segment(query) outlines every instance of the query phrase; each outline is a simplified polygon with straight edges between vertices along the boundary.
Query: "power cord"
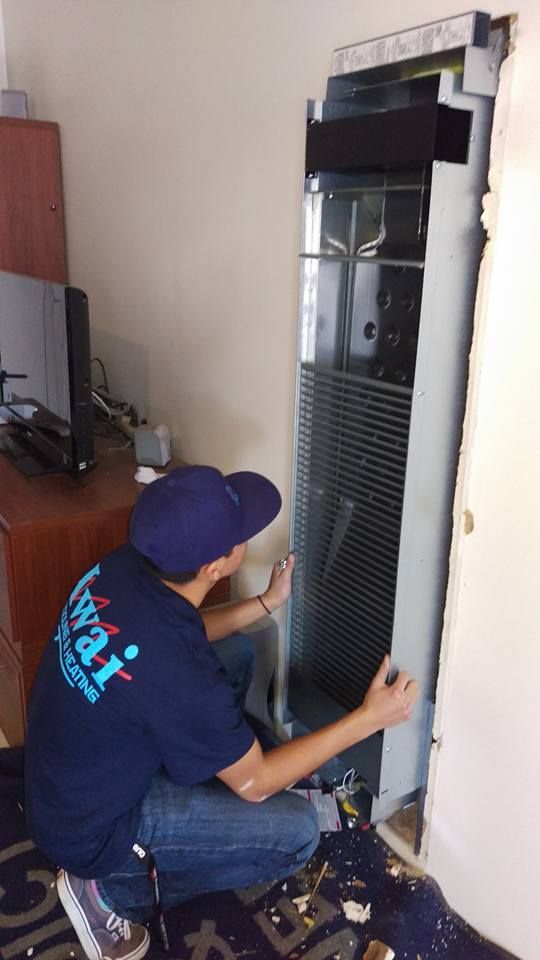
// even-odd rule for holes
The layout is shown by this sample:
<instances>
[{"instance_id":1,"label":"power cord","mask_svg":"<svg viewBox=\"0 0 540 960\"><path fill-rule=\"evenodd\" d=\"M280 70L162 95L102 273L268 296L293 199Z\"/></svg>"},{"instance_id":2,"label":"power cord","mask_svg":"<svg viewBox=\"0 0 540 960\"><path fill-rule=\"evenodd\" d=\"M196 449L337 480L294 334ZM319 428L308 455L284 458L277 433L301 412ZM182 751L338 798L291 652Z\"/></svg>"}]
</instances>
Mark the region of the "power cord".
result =
<instances>
[{"instance_id":1,"label":"power cord","mask_svg":"<svg viewBox=\"0 0 540 960\"><path fill-rule=\"evenodd\" d=\"M93 357L90 364L98 364L101 370L103 383L98 386L93 386L91 391L94 408L94 435L112 439L119 433L128 440L125 446L129 446L133 441L134 428L139 424L138 414L135 406L113 396L109 389L108 379L105 366L100 357Z\"/></svg>"}]
</instances>

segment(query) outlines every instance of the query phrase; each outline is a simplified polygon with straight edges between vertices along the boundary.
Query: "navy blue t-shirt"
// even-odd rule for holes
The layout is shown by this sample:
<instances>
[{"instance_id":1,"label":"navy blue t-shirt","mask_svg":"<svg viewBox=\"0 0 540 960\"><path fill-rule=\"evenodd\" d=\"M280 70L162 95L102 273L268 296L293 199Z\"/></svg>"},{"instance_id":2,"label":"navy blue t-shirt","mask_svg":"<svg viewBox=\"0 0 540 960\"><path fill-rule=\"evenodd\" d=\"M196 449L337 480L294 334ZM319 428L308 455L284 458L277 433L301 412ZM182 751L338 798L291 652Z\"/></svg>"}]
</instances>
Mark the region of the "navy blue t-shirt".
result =
<instances>
[{"instance_id":1,"label":"navy blue t-shirt","mask_svg":"<svg viewBox=\"0 0 540 960\"><path fill-rule=\"evenodd\" d=\"M141 556L127 544L112 553L85 574L71 592L43 657L30 698L26 747L26 817L30 835L53 862L86 879L109 875L127 859L137 832L141 802L155 772L163 765L175 783L186 786L200 783L240 759L252 746L255 736L235 703L233 692L217 656L207 638L202 619L193 606L145 570Z\"/></svg>"}]
</instances>

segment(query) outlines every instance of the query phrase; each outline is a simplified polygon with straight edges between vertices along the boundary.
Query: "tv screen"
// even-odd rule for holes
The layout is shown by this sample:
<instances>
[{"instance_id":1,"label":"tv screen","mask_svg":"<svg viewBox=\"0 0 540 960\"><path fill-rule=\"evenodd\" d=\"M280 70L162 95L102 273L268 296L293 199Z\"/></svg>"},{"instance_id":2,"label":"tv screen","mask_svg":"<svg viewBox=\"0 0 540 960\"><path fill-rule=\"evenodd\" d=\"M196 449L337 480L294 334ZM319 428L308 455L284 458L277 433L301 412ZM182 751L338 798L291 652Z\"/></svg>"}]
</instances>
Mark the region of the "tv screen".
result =
<instances>
[{"instance_id":1,"label":"tv screen","mask_svg":"<svg viewBox=\"0 0 540 960\"><path fill-rule=\"evenodd\" d=\"M88 305L86 294L76 288L28 277L0 272L0 369L3 373L4 418L19 428L2 439L3 450L26 473L40 473L66 469L76 474L83 473L94 465Z\"/></svg>"}]
</instances>

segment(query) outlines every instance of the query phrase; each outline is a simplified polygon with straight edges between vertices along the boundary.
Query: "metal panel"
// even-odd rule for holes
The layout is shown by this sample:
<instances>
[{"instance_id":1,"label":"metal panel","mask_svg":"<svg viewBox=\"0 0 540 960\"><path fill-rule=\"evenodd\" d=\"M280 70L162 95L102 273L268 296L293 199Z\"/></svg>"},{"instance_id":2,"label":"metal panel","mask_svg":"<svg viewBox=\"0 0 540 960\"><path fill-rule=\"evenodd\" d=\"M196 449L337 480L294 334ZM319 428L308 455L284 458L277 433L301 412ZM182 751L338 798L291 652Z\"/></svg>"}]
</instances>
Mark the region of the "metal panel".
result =
<instances>
[{"instance_id":1,"label":"metal panel","mask_svg":"<svg viewBox=\"0 0 540 960\"><path fill-rule=\"evenodd\" d=\"M333 75L345 74L422 58L425 64L428 55L471 45L487 46L490 26L490 14L473 11L449 18L443 19L358 44L340 48L334 51L332 67Z\"/></svg>"},{"instance_id":2,"label":"metal panel","mask_svg":"<svg viewBox=\"0 0 540 960\"><path fill-rule=\"evenodd\" d=\"M306 152L306 171L351 170L373 167L388 167L398 165L414 165L435 160L444 160L466 164L471 117L467 111L452 109L441 104L424 103L403 109L384 111L309 124L307 131Z\"/></svg>"},{"instance_id":3,"label":"metal panel","mask_svg":"<svg viewBox=\"0 0 540 960\"><path fill-rule=\"evenodd\" d=\"M411 389L376 383L363 377L302 365L300 392L294 544L299 557L292 613L291 667L331 696L338 705L350 710L361 700L382 657L390 649L411 402Z\"/></svg>"},{"instance_id":4,"label":"metal panel","mask_svg":"<svg viewBox=\"0 0 540 960\"><path fill-rule=\"evenodd\" d=\"M484 236L480 221L482 195L485 188L489 138L493 105L491 99L464 95L456 90L452 99L460 106L474 107L470 163L465 168L446 163L434 167L420 328L412 412L392 647L393 663L406 666L418 677L425 696L424 710L429 711L427 702L434 699L448 569L454 488L462 429L476 284ZM380 790L405 791L410 790L422 765L422 751L428 748L420 739L411 741L407 726L385 731Z\"/></svg>"},{"instance_id":5,"label":"metal panel","mask_svg":"<svg viewBox=\"0 0 540 960\"><path fill-rule=\"evenodd\" d=\"M372 794L371 819L383 818L418 795L421 801L426 780L439 645L447 577L452 500L460 438L477 273L483 240L480 218L481 199L486 182L492 99L463 93L463 74L444 70L422 87L422 95L473 116L468 163L439 163L376 172L324 173L306 181L301 290L291 541L297 552L294 595L288 618L288 644L280 665L278 699L281 722L297 719L311 730L343 715L359 703L384 653L391 652L392 671L405 667L418 677L424 696L411 722L376 735L348 751L344 761L355 766ZM492 70L493 52L473 58L475 71ZM367 111L382 94L372 86L367 99ZM320 119L326 110L319 102L310 108L311 117ZM356 106L361 108L362 90L351 91ZM478 75L472 81L484 91L489 88ZM469 57L467 85L471 82L472 61ZM392 107L391 89L385 102Z\"/></svg>"}]
</instances>

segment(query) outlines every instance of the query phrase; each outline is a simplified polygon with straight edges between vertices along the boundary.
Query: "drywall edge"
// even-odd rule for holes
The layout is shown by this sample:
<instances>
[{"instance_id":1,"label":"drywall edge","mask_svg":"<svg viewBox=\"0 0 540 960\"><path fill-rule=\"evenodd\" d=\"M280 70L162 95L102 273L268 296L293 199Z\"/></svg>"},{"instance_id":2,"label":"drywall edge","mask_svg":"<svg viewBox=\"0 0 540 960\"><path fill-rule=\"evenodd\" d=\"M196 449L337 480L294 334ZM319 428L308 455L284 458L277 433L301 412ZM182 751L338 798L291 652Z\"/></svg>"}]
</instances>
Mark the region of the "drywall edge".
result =
<instances>
[{"instance_id":1,"label":"drywall edge","mask_svg":"<svg viewBox=\"0 0 540 960\"><path fill-rule=\"evenodd\" d=\"M493 245L496 232L509 114L514 56L513 48L517 19L512 22L509 56L502 63L495 106L490 148L490 162L488 176L488 191L484 197L482 220L487 236L480 268L475 306L473 339L470 356L466 407L458 466L453 513L453 530L450 554L449 575L442 635L433 732L433 742L430 762L425 817L425 827L420 855L421 864L427 863L432 809L439 751L443 748L446 705L450 682L452 657L454 652L453 633L459 608L464 539L470 532L470 515L467 504L470 479L471 457L477 426L478 399L481 386L481 369L488 310L493 262Z\"/></svg>"}]
</instances>

